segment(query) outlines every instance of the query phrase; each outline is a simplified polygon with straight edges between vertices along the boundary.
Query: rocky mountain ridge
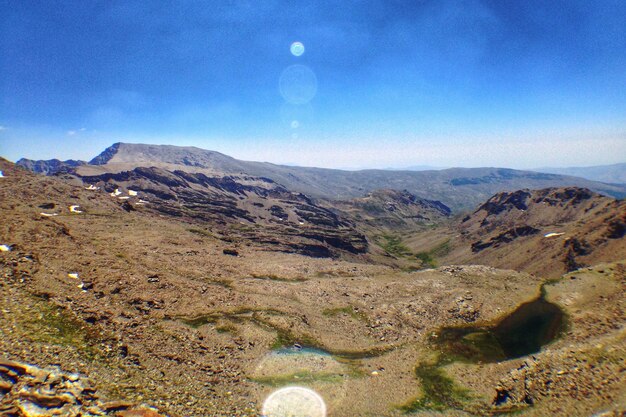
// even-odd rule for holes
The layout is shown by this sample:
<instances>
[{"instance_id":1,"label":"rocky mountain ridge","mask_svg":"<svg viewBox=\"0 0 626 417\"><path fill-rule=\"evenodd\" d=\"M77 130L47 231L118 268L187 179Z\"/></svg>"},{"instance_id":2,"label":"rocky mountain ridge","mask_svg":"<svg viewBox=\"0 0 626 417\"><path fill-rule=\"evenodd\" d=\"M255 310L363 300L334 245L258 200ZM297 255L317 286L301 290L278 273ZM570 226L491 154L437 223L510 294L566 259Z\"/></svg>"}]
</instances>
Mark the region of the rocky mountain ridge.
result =
<instances>
[{"instance_id":1,"label":"rocky mountain ridge","mask_svg":"<svg viewBox=\"0 0 626 417\"><path fill-rule=\"evenodd\" d=\"M447 234L449 242L448 253L441 257L441 263L476 263L524 270L546 276L558 276L564 273L601 262L626 258L626 248L624 244L626 229L626 202L603 196L586 189L574 187L563 187L498 193L482 204L472 213L450 226ZM427 235L413 239L412 246L426 245ZM441 229L436 241L446 234Z\"/></svg>"},{"instance_id":2,"label":"rocky mountain ridge","mask_svg":"<svg viewBox=\"0 0 626 417\"><path fill-rule=\"evenodd\" d=\"M33 160L22 158L16 162L16 164L38 174L51 175L70 171L74 168L87 164L87 162L79 160L68 160L62 161L57 159L45 160Z\"/></svg>"},{"instance_id":3,"label":"rocky mountain ridge","mask_svg":"<svg viewBox=\"0 0 626 417\"><path fill-rule=\"evenodd\" d=\"M574 177L501 168L454 168L434 171L396 171L376 170L346 171L331 169L285 166L262 162L241 161L214 151L205 150L193 147L116 143L94 158L90 164L77 167L74 171L79 175L89 176L109 172L118 172L139 167L161 166L169 170L206 171L223 175L245 175L269 178L294 192L300 192L316 198L343 200L361 197L367 193L379 189L407 190L420 198L440 201L454 210L470 209L500 191L512 191L525 188L537 189L558 186L574 186L585 187L598 192L618 197L626 196L626 185L605 184Z\"/></svg>"},{"instance_id":4,"label":"rocky mountain ridge","mask_svg":"<svg viewBox=\"0 0 626 417\"><path fill-rule=\"evenodd\" d=\"M366 238L356 230L353 224L339 217L331 211L316 204L304 194L291 192L269 179L239 175L209 176L202 173L192 173L178 170L172 172L155 167L149 168L139 167L130 171L82 177L83 183L103 190L114 195L122 189L137 195L133 200L126 196L115 196L119 199L125 199L129 210L140 210L160 213L204 226L209 225L210 233L220 234L227 240L241 240L251 244L264 246L268 250L302 253L310 256L323 257L339 256L337 251L345 251L354 254L366 253L368 246Z\"/></svg>"},{"instance_id":5,"label":"rocky mountain ridge","mask_svg":"<svg viewBox=\"0 0 626 417\"><path fill-rule=\"evenodd\" d=\"M356 223L381 230L409 230L416 227L438 224L451 216L451 209L441 202L420 198L406 190L401 191L389 189L373 190L364 197L348 200L335 200L328 204L348 217L353 218Z\"/></svg>"}]
</instances>

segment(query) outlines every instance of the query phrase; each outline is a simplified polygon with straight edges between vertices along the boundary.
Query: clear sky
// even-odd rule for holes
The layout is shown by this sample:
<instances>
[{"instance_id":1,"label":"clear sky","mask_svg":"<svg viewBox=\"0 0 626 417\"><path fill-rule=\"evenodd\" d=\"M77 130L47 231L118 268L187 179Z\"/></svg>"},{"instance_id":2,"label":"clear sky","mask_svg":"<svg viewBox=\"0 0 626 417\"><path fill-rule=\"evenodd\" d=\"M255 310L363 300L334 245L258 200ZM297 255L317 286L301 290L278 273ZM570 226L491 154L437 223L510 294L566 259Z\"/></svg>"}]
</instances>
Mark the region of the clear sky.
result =
<instances>
[{"instance_id":1,"label":"clear sky","mask_svg":"<svg viewBox=\"0 0 626 417\"><path fill-rule=\"evenodd\" d=\"M472 0L254 1L0 0L0 154L8 159L31 158L89 159L117 141L199 146L243 159L328 167L503 166L516 168L599 165L626 161L626 0Z\"/></svg>"}]
</instances>

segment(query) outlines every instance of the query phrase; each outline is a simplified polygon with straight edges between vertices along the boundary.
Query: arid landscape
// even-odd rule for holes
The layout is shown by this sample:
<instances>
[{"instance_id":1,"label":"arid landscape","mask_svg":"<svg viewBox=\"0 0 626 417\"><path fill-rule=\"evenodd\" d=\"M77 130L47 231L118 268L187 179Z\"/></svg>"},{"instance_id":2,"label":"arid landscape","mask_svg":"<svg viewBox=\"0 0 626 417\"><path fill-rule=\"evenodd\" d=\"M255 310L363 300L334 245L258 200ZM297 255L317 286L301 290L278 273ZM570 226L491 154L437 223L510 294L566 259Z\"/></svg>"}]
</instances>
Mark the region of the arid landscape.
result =
<instances>
[{"instance_id":1,"label":"arid landscape","mask_svg":"<svg viewBox=\"0 0 626 417\"><path fill-rule=\"evenodd\" d=\"M258 416L265 398L282 386L303 386L315 390L326 402L329 416L480 416L484 415L557 416L623 416L626 412L626 202L626 186L552 174L490 168L431 171L340 171L246 162L202 149L117 143L89 162L0 161L0 274L0 416Z\"/></svg>"}]
</instances>

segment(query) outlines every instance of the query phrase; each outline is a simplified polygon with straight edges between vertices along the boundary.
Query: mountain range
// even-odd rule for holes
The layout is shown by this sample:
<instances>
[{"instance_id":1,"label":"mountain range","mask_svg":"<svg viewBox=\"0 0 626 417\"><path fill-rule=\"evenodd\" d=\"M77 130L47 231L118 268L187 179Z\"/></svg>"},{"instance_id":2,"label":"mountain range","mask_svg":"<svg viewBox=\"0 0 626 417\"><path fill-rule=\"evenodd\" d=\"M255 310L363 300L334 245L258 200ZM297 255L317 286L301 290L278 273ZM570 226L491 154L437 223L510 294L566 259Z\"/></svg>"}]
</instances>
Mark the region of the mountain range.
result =
<instances>
[{"instance_id":1,"label":"mountain range","mask_svg":"<svg viewBox=\"0 0 626 417\"><path fill-rule=\"evenodd\" d=\"M61 171L70 171L82 176L91 176L109 172L119 172L140 167L154 167L195 172L243 175L268 178L294 192L300 192L315 198L338 200L362 197L366 194L378 189L405 190L421 198L440 201L455 211L471 209L497 192L512 191L525 188L534 189L564 186L578 186L618 198L626 196L626 184L609 184L570 176L500 168L458 168L424 171L400 171L378 170L347 171L332 169L286 166L262 162L241 161L220 153L197 148L162 145L115 143L86 164L81 161L35 161L20 159L17 164L37 172L50 174Z\"/></svg>"},{"instance_id":2,"label":"mountain range","mask_svg":"<svg viewBox=\"0 0 626 417\"><path fill-rule=\"evenodd\" d=\"M618 163L620 164L604 165L600 166L578 167L554 168L547 167L534 169L534 171L541 172L564 175L582 177L590 180L616 184L622 184L626 183L626 163Z\"/></svg>"}]
</instances>

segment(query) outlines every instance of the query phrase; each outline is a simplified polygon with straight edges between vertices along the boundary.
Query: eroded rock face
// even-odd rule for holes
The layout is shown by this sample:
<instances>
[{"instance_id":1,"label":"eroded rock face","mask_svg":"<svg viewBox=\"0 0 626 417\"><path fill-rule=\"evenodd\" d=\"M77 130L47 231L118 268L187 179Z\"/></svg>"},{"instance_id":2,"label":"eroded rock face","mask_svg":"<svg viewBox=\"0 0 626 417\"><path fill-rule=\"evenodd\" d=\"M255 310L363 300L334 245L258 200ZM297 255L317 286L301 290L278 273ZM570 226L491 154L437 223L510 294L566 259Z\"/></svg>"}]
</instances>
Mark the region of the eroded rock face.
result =
<instances>
[{"instance_id":1,"label":"eroded rock face","mask_svg":"<svg viewBox=\"0 0 626 417\"><path fill-rule=\"evenodd\" d=\"M156 410L150 407L123 401L103 402L99 397L96 389L88 378L75 374L68 374L55 367L43 369L27 364L0 358L0 416L29 417L60 416L113 416L136 417L163 417Z\"/></svg>"},{"instance_id":2,"label":"eroded rock face","mask_svg":"<svg viewBox=\"0 0 626 417\"><path fill-rule=\"evenodd\" d=\"M472 243L471 248L473 253L479 252L487 248L493 247L497 247L501 244L508 243L520 237L528 236L533 235L539 233L539 229L534 228L530 226L521 226L510 229L491 238L487 242L479 241Z\"/></svg>"},{"instance_id":3,"label":"eroded rock face","mask_svg":"<svg viewBox=\"0 0 626 417\"><path fill-rule=\"evenodd\" d=\"M353 219L355 223L360 223L377 228L387 228L404 230L408 227L439 222L451 216L451 209L439 201L420 198L406 190L380 189L371 192L363 197L344 201L334 201L329 204L340 210L342 215Z\"/></svg>"},{"instance_id":4,"label":"eroded rock face","mask_svg":"<svg viewBox=\"0 0 626 417\"><path fill-rule=\"evenodd\" d=\"M496 194L457 224L454 228L460 232L460 239L454 241L457 247L463 245L466 255L461 257L456 254L455 263L482 263L500 267L525 270L545 276L556 277L563 273L599 262L623 259L626 247L623 243L626 220L626 202L596 194L586 189L574 187L563 187L538 190L523 190Z\"/></svg>"},{"instance_id":5,"label":"eroded rock face","mask_svg":"<svg viewBox=\"0 0 626 417\"><path fill-rule=\"evenodd\" d=\"M354 224L325 207L321 207L304 194L292 192L269 179L244 175L222 175L208 176L202 173L192 173L178 170L170 171L154 167L140 167L130 171L81 177L85 184L97 185L110 194L120 189L131 189L150 202L148 206L142 206L142 210L153 211L187 221L229 228L228 235L234 239L242 239L248 242L267 245L275 251L297 253L314 257L337 257L343 252L354 254L366 253L368 246L367 239L355 229ZM123 209L131 211L137 208L127 200Z\"/></svg>"},{"instance_id":6,"label":"eroded rock face","mask_svg":"<svg viewBox=\"0 0 626 417\"><path fill-rule=\"evenodd\" d=\"M480 219L480 227L491 229L521 212L527 212L527 217L534 223L540 223L546 220L555 221L568 221L575 217L585 210L592 209L594 205L601 204L606 198L594 193L587 189L574 187L566 187L562 188L550 188L539 190L521 190L513 192L504 192L496 194L479 207L475 211L466 221L471 218L475 221Z\"/></svg>"}]
</instances>

